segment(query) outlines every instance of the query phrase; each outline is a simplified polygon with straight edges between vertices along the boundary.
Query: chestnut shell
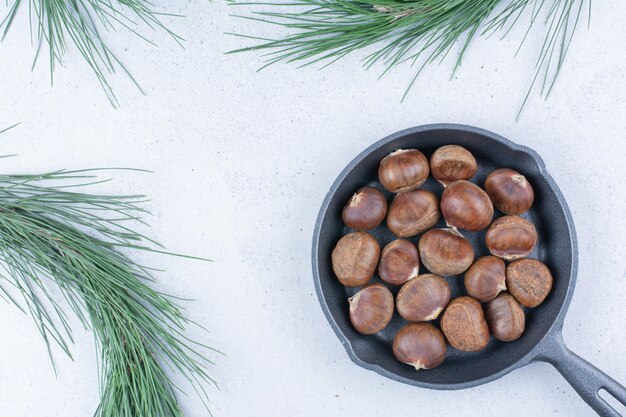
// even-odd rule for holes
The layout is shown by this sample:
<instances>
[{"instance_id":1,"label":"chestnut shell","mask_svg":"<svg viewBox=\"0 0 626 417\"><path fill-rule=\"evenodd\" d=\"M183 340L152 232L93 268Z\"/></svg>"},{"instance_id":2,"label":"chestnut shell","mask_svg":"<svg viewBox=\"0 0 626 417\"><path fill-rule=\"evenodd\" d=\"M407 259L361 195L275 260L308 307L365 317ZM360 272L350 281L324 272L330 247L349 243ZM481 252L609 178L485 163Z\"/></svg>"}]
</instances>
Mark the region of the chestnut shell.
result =
<instances>
[{"instance_id":1,"label":"chestnut shell","mask_svg":"<svg viewBox=\"0 0 626 417\"><path fill-rule=\"evenodd\" d=\"M518 216L506 215L495 220L486 232L486 244L491 254L506 260L514 260L528 256L536 246L538 241L538 236L534 225L529 221Z\"/></svg>"},{"instance_id":2,"label":"chestnut shell","mask_svg":"<svg viewBox=\"0 0 626 417\"><path fill-rule=\"evenodd\" d=\"M416 370L425 369L431 369L440 365L445 359L447 348L445 340L440 330L434 326L428 323L410 323L399 330L394 339L392 350L394 355L399 361L413 366Z\"/></svg>"},{"instance_id":3,"label":"chestnut shell","mask_svg":"<svg viewBox=\"0 0 626 417\"><path fill-rule=\"evenodd\" d=\"M513 261L507 266L506 275L506 283L510 292L517 300L521 304L527 307L535 307L541 304L551 291L553 280L552 274L547 266L538 260L525 258Z\"/></svg>"},{"instance_id":4,"label":"chestnut shell","mask_svg":"<svg viewBox=\"0 0 626 417\"><path fill-rule=\"evenodd\" d=\"M520 173L514 170L507 168L503 168L494 171L488 176L485 182L485 189L490 198L497 209L507 214L520 214L526 211L532 206L534 199L534 192L532 187L525 177Z\"/></svg>"},{"instance_id":5,"label":"chestnut shell","mask_svg":"<svg viewBox=\"0 0 626 417\"><path fill-rule=\"evenodd\" d=\"M384 329L390 321L393 315L394 309L394 301L393 296L389 289L382 284L378 283L374 283L365 286L348 300L349 304L349 314L350 320L353 326L358 332L368 335L374 334Z\"/></svg>"},{"instance_id":6,"label":"chestnut shell","mask_svg":"<svg viewBox=\"0 0 626 417\"><path fill-rule=\"evenodd\" d=\"M379 180L383 187L389 191L399 193L415 189L423 184L429 176L429 163L425 156L419 151L415 149L399 149L384 157L380 163L378 172Z\"/></svg>"},{"instance_id":7,"label":"chestnut shell","mask_svg":"<svg viewBox=\"0 0 626 417\"><path fill-rule=\"evenodd\" d=\"M525 329L525 315L523 309L513 296L505 292L500 294L486 306L486 318L491 332L496 339L507 342L516 340L521 336Z\"/></svg>"},{"instance_id":8,"label":"chestnut shell","mask_svg":"<svg viewBox=\"0 0 626 417\"><path fill-rule=\"evenodd\" d=\"M489 331L487 323L484 317L482 306L477 300L467 296L462 296L453 300L445 310L441 320L441 328L450 345L459 350L471 352L481 350L486 346L489 340Z\"/></svg>"},{"instance_id":9,"label":"chestnut shell","mask_svg":"<svg viewBox=\"0 0 626 417\"><path fill-rule=\"evenodd\" d=\"M476 260L465 273L464 278L464 283L467 294L481 302L491 302L501 291L506 290L506 265L501 259L494 256L483 256Z\"/></svg>"},{"instance_id":10,"label":"chestnut shell","mask_svg":"<svg viewBox=\"0 0 626 417\"><path fill-rule=\"evenodd\" d=\"M419 267L419 254L416 246L408 240L401 239L397 239L386 245L382 251L378 269L379 275L383 281L393 285L401 285L418 275Z\"/></svg>"},{"instance_id":11,"label":"chestnut shell","mask_svg":"<svg viewBox=\"0 0 626 417\"><path fill-rule=\"evenodd\" d=\"M451 293L449 284L442 277L432 274L423 274L405 283L397 294L396 301L396 307L398 312L405 320L417 322L424 321L428 321L436 319L449 302Z\"/></svg>"},{"instance_id":12,"label":"chestnut shell","mask_svg":"<svg viewBox=\"0 0 626 417\"><path fill-rule=\"evenodd\" d=\"M339 240L332 253L332 262L333 270L339 281L346 287L358 287L366 284L372 277L376 269L380 253L380 247L377 240L372 236L365 232L353 232L344 236Z\"/></svg>"},{"instance_id":13,"label":"chestnut shell","mask_svg":"<svg viewBox=\"0 0 626 417\"><path fill-rule=\"evenodd\" d=\"M440 217L439 205L439 201L436 195L432 192L420 189L411 191L396 195L390 204L386 222L387 226L396 236L404 238L408 237L412 237L434 226Z\"/></svg>"},{"instance_id":14,"label":"chestnut shell","mask_svg":"<svg viewBox=\"0 0 626 417\"><path fill-rule=\"evenodd\" d=\"M433 177L443 185L446 186L450 183L459 180L468 180L476 174L477 170L477 163L473 155L466 149L457 145L446 145L437 149L432 155L430 159L430 170Z\"/></svg>"},{"instance_id":15,"label":"chestnut shell","mask_svg":"<svg viewBox=\"0 0 626 417\"><path fill-rule=\"evenodd\" d=\"M457 275L468 269L474 260L474 251L470 242L457 231L453 229L432 229L422 235L419 241L418 246L421 260L425 267L432 273L443 276Z\"/></svg>"},{"instance_id":16,"label":"chestnut shell","mask_svg":"<svg viewBox=\"0 0 626 417\"><path fill-rule=\"evenodd\" d=\"M441 211L448 225L462 229L472 231L478 231L487 228L492 220L494 212L493 205L489 197L486 192L476 185L468 181L460 180L451 183L444 189L441 199Z\"/></svg>"},{"instance_id":17,"label":"chestnut shell","mask_svg":"<svg viewBox=\"0 0 626 417\"><path fill-rule=\"evenodd\" d=\"M342 214L342 219L347 226L356 230L365 230L372 229L379 225L385 218L387 211L387 202L385 197L382 192L372 187L367 186L362 188L355 193L344 207Z\"/></svg>"}]
</instances>

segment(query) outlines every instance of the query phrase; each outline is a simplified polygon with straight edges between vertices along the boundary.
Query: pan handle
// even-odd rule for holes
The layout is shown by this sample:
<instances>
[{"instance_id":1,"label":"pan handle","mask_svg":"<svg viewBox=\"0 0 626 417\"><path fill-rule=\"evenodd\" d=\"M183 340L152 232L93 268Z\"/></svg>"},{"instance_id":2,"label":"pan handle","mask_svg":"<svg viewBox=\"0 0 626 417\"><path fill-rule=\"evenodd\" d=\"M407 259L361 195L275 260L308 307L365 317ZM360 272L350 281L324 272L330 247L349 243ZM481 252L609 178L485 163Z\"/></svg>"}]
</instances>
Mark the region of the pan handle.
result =
<instances>
[{"instance_id":1,"label":"pan handle","mask_svg":"<svg viewBox=\"0 0 626 417\"><path fill-rule=\"evenodd\" d=\"M602 371L568 349L564 342L560 328L543 342L536 359L552 364L563 376L585 401L602 417L624 417L599 395L599 391L603 389L626 407L626 388L617 382Z\"/></svg>"}]
</instances>

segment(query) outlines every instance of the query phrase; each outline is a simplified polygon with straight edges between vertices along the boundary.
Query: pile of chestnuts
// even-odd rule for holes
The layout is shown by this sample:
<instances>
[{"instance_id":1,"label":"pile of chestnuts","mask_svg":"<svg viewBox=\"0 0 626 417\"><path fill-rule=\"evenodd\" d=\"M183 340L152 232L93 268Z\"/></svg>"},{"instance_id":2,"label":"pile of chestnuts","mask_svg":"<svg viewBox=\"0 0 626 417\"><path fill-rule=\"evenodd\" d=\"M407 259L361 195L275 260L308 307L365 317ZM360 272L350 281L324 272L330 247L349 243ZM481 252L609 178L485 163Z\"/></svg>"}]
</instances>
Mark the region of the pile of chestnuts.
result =
<instances>
[{"instance_id":1,"label":"pile of chestnuts","mask_svg":"<svg viewBox=\"0 0 626 417\"><path fill-rule=\"evenodd\" d=\"M342 214L343 223L352 230L339 240L332 253L332 267L337 278L344 286L359 289L348 301L350 321L357 331L366 335L376 334L387 326L396 312L407 322L395 335L392 350L398 360L419 369L429 369L439 366L444 360L449 345L458 350L472 352L484 349L492 336L499 341L510 342L520 338L525 329L525 309L536 307L544 301L551 290L553 278L547 266L538 260L528 258L537 244L538 235L534 225L521 215L533 205L534 189L521 173L507 168L497 169L487 176L483 189L470 181L478 169L476 158L466 149L456 145L447 145L436 150L429 160L417 149L396 150L379 162L378 179L383 188L394 195L390 202L378 188L366 186L358 190L345 205ZM471 243L462 233L486 230L484 241L491 255L477 257ZM380 226L386 228L397 238L381 248L377 239L367 231ZM430 175L444 187L441 198L421 187ZM453 280L463 273L464 295L453 298L448 280ZM443 216L447 228L433 228ZM419 274L421 264L428 272ZM373 279L376 273L382 282Z\"/></svg>"}]
</instances>

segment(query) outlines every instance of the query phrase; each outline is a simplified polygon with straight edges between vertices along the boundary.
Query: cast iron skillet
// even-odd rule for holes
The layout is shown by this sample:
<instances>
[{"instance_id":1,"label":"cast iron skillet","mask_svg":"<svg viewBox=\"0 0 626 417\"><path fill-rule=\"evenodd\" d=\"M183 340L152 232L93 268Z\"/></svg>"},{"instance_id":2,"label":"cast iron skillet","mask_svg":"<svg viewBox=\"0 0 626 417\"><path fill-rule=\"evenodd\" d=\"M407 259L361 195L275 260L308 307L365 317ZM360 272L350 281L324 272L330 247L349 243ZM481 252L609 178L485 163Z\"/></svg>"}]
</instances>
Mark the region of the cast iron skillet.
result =
<instances>
[{"instance_id":1,"label":"cast iron skillet","mask_svg":"<svg viewBox=\"0 0 626 417\"><path fill-rule=\"evenodd\" d=\"M598 393L602 387L622 403L626 405L626 389L604 373L572 352L565 345L562 336L563 320L574 289L577 271L577 246L573 220L564 198L556 184L546 170L544 163L537 153L488 131L468 126L448 124L435 124L408 129L391 135L372 145L355 158L342 172L332 186L321 207L314 232L312 262L316 290L325 315L353 361L358 365L400 382L426 388L447 390L468 388L497 379L515 369L536 361L548 362L555 366L588 404L600 415L614 417L620 416ZM458 144L470 150L478 161L479 171L471 181L483 186L487 174L499 167L510 167L524 174L533 186L535 193L535 202L529 212L524 215L534 223L539 235L539 244L530 257L543 261L554 274L554 286L546 301L536 308L527 310L526 331L519 340L507 343L492 339L486 348L480 352L468 353L448 347L446 359L439 368L419 371L397 361L392 354L392 339L404 322L397 312L386 329L374 336L364 336L355 331L349 320L347 299L357 291L343 287L332 273L331 253L338 240L348 231L341 219L342 208L355 191L366 185L371 185L384 192L389 199L393 196L384 190L377 180L377 171L380 160L392 151L402 148L417 148L429 157L436 148L447 144ZM484 244L484 232L462 232L472 243L478 256L487 255L488 251ZM381 226L370 232L379 240L381 247L395 238ZM447 277L454 297L463 294L462 277ZM431 178L422 186L440 196L443 188ZM435 227L446 227L443 220ZM373 281L382 282L376 275ZM395 294L399 288L390 288Z\"/></svg>"}]
</instances>

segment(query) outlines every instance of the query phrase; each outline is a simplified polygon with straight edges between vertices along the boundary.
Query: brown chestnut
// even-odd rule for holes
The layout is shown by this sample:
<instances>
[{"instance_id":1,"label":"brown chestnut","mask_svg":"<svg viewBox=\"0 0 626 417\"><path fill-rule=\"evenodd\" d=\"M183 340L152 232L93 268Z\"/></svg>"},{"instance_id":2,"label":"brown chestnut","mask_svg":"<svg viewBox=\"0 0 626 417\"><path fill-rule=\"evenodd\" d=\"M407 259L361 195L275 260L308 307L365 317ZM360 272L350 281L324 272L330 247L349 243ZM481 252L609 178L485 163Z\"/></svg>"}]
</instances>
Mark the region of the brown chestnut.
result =
<instances>
[{"instance_id":1,"label":"brown chestnut","mask_svg":"<svg viewBox=\"0 0 626 417\"><path fill-rule=\"evenodd\" d=\"M495 207L499 210L507 214L520 214L528 210L531 206L534 200L534 192L532 187L523 175L516 171L508 168L504 168L493 171L487 178L485 182L485 188Z\"/></svg>"},{"instance_id":2,"label":"brown chestnut","mask_svg":"<svg viewBox=\"0 0 626 417\"><path fill-rule=\"evenodd\" d=\"M500 259L494 256L484 256L477 259L466 272L464 278L465 287L468 295L476 299L481 302L491 302L501 291L506 290L506 286L505 281L506 277L505 273L506 269L505 263Z\"/></svg>"},{"instance_id":3,"label":"brown chestnut","mask_svg":"<svg viewBox=\"0 0 626 417\"><path fill-rule=\"evenodd\" d=\"M438 275L447 276L460 274L469 268L474 259L474 251L470 242L454 229L432 229L422 235L418 244L419 252L421 260L425 267L431 272Z\"/></svg>"},{"instance_id":4,"label":"brown chestnut","mask_svg":"<svg viewBox=\"0 0 626 417\"><path fill-rule=\"evenodd\" d=\"M551 290L553 281L552 275L546 265L539 261L534 259L520 259L512 262L507 266L506 275L506 283L509 291L517 300L521 304L527 307L535 307L543 302Z\"/></svg>"},{"instance_id":5,"label":"brown chestnut","mask_svg":"<svg viewBox=\"0 0 626 417\"><path fill-rule=\"evenodd\" d=\"M449 344L458 350L467 351L477 351L483 349L487 344L489 340L489 329L484 317L482 306L477 300L467 296L462 296L453 300L445 310L441 320L441 328Z\"/></svg>"},{"instance_id":6,"label":"brown chestnut","mask_svg":"<svg viewBox=\"0 0 626 417\"><path fill-rule=\"evenodd\" d=\"M523 309L513 296L508 293L501 293L492 301L486 306L486 318L491 332L496 339L506 342L516 340L521 336L525 328L525 317Z\"/></svg>"},{"instance_id":7,"label":"brown chestnut","mask_svg":"<svg viewBox=\"0 0 626 417\"><path fill-rule=\"evenodd\" d=\"M394 310L394 301L392 293L382 284L376 283L365 286L353 296L349 300L349 315L351 323L358 332L368 335L374 334L385 328L392 318Z\"/></svg>"},{"instance_id":8,"label":"brown chestnut","mask_svg":"<svg viewBox=\"0 0 626 417\"><path fill-rule=\"evenodd\" d=\"M425 369L431 369L437 367L444 361L447 348L444 338L440 330L428 323L410 323L399 330L394 339L393 346L393 354L399 361L413 366L416 370Z\"/></svg>"},{"instance_id":9,"label":"brown chestnut","mask_svg":"<svg viewBox=\"0 0 626 417\"><path fill-rule=\"evenodd\" d=\"M462 229L472 231L477 231L486 228L491 222L494 212L492 203L486 192L476 185L470 182L464 180L461 180L450 183L443 192L441 200L441 211L448 225Z\"/></svg>"},{"instance_id":10,"label":"brown chestnut","mask_svg":"<svg viewBox=\"0 0 626 417\"><path fill-rule=\"evenodd\" d=\"M396 307L400 315L408 321L412 321L416 322L433 320L437 318L441 312L449 302L451 293L449 285L442 277L432 274L423 274L409 281L403 285L398 294L396 300Z\"/></svg>"},{"instance_id":11,"label":"brown chestnut","mask_svg":"<svg viewBox=\"0 0 626 417\"><path fill-rule=\"evenodd\" d=\"M389 191L399 193L408 191L417 188L425 182L429 174L429 163L425 156L419 151L415 149L399 149L386 156L380 163L378 172L379 180L384 187Z\"/></svg>"},{"instance_id":12,"label":"brown chestnut","mask_svg":"<svg viewBox=\"0 0 626 417\"><path fill-rule=\"evenodd\" d=\"M477 170L477 162L471 153L466 149L457 145L446 145L436 150L432 155L430 161L430 170L433 177L445 186L457 180L468 180L476 174Z\"/></svg>"},{"instance_id":13,"label":"brown chestnut","mask_svg":"<svg viewBox=\"0 0 626 417\"><path fill-rule=\"evenodd\" d=\"M387 211L387 202L385 196L378 190L372 187L366 186L356 192L345 206L342 213L342 218L345 224L349 227L356 230L365 230L374 228L380 224L385 218Z\"/></svg>"},{"instance_id":14,"label":"brown chestnut","mask_svg":"<svg viewBox=\"0 0 626 417\"><path fill-rule=\"evenodd\" d=\"M358 287L366 284L372 277L376 268L380 254L380 247L376 239L368 233L362 232L354 232L346 235L340 239L332 253L332 262L333 270L340 282L347 287Z\"/></svg>"},{"instance_id":15,"label":"brown chestnut","mask_svg":"<svg viewBox=\"0 0 626 417\"><path fill-rule=\"evenodd\" d=\"M407 240L401 239L391 241L382 251L378 269L381 279L390 284L395 285L401 285L418 275L419 267L419 256L418 251L415 245Z\"/></svg>"},{"instance_id":16,"label":"brown chestnut","mask_svg":"<svg viewBox=\"0 0 626 417\"><path fill-rule=\"evenodd\" d=\"M491 254L507 260L512 260L528 256L535 247L537 243L538 238L536 230L533 224L523 218L516 216L507 215L499 218L493 222L486 233L486 244Z\"/></svg>"},{"instance_id":17,"label":"brown chestnut","mask_svg":"<svg viewBox=\"0 0 626 417\"><path fill-rule=\"evenodd\" d=\"M408 192L396 195L390 205L386 223L389 229L398 237L412 237L434 226L440 217L439 206L439 201L434 193L424 190L414 190Z\"/></svg>"}]
</instances>

